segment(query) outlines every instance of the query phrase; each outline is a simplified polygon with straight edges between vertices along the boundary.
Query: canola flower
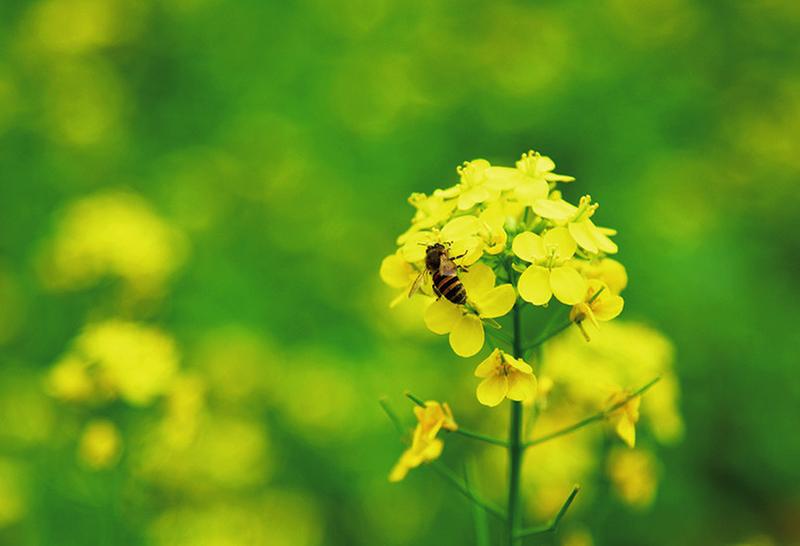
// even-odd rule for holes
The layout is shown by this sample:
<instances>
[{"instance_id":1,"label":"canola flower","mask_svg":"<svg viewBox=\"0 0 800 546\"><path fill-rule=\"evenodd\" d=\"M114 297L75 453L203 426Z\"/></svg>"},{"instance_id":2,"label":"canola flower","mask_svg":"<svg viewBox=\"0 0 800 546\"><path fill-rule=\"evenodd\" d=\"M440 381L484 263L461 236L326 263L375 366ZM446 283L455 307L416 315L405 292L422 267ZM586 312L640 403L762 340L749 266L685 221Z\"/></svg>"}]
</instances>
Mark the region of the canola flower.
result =
<instances>
[{"instance_id":1,"label":"canola flower","mask_svg":"<svg viewBox=\"0 0 800 546\"><path fill-rule=\"evenodd\" d=\"M561 184L575 182L574 177L555 173L555 163L548 157L530 150L513 167L496 166L481 158L457 167L458 180L453 186L434 190L431 194L413 193L408 202L416 209L408 229L397 238L397 250L382 260L379 277L396 292L389 306L400 305L410 297L426 299L422 320L431 333L448 336L450 347L458 357L469 358L481 353L488 341L493 349L475 368L477 402L492 409L510 401L510 418L508 438L498 438L456 426L449 406L411 396L417 421L410 444L389 474L390 481L401 481L411 469L428 464L481 509L505 522L507 545L519 545L525 537L554 531L574 500L579 488L574 487L548 524L523 528L521 482L523 455L528 448L571 434L593 423L608 421L623 443L633 449L642 395L658 381L658 377L636 390L617 387L604 397L599 411L542 436L525 436L524 420L534 421L540 412L548 408L550 394L565 388L551 376L541 376L543 346L573 324L587 343L603 338L604 324L619 316L625 304L620 292L628 285L626 268L611 256L618 252L614 229L597 225L599 205L587 194L572 205L561 192ZM508 497L504 509L492 504L439 461L444 449L443 431L506 448L508 459ZM545 328L535 332L523 317L535 312L549 315ZM383 406L400 431L406 431L402 422L384 401ZM598 393L605 391L601 384L594 384Z\"/></svg>"}]
</instances>

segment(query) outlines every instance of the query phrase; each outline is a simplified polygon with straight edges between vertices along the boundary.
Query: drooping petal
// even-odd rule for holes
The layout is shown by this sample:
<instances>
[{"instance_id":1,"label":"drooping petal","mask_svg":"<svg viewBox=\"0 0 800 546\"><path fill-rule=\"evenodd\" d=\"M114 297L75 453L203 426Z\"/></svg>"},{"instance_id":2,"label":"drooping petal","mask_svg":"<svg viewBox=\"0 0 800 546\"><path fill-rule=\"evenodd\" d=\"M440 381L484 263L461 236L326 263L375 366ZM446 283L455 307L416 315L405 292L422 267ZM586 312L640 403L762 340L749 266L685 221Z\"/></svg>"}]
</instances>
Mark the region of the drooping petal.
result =
<instances>
[{"instance_id":1,"label":"drooping petal","mask_svg":"<svg viewBox=\"0 0 800 546\"><path fill-rule=\"evenodd\" d=\"M533 209L535 213L544 218L550 219L559 222L565 222L577 213L578 208L562 200L543 199L533 203Z\"/></svg>"},{"instance_id":2,"label":"drooping petal","mask_svg":"<svg viewBox=\"0 0 800 546\"><path fill-rule=\"evenodd\" d=\"M622 311L624 306L624 302L623 298L617 295L610 293L606 294L605 292L599 296L598 299L592 307L595 315L598 320L605 321L609 321L617 317Z\"/></svg>"},{"instance_id":3,"label":"drooping petal","mask_svg":"<svg viewBox=\"0 0 800 546\"><path fill-rule=\"evenodd\" d=\"M455 326L462 316L462 310L457 306L444 298L439 298L427 307L424 316L424 321L429 330L437 334L442 335L450 332Z\"/></svg>"},{"instance_id":4,"label":"drooping petal","mask_svg":"<svg viewBox=\"0 0 800 546\"><path fill-rule=\"evenodd\" d=\"M481 317L488 318L495 318L503 316L510 312L516 301L516 292L511 284L503 284L492 289L473 300Z\"/></svg>"},{"instance_id":5,"label":"drooping petal","mask_svg":"<svg viewBox=\"0 0 800 546\"><path fill-rule=\"evenodd\" d=\"M569 305L574 305L584 300L587 289L586 280L573 268L569 266L555 267L550 273L549 282L553 292L557 299L563 303Z\"/></svg>"},{"instance_id":6,"label":"drooping petal","mask_svg":"<svg viewBox=\"0 0 800 546\"><path fill-rule=\"evenodd\" d=\"M491 267L481 263L472 265L467 272L461 273L459 276L467 292L468 298L477 298L486 293L494 287L495 279L495 274Z\"/></svg>"},{"instance_id":7,"label":"drooping petal","mask_svg":"<svg viewBox=\"0 0 800 546\"><path fill-rule=\"evenodd\" d=\"M506 353L503 354L504 362L512 368L522 373L529 374L533 374L533 369L530 365L520 358L516 358Z\"/></svg>"},{"instance_id":8,"label":"drooping petal","mask_svg":"<svg viewBox=\"0 0 800 546\"><path fill-rule=\"evenodd\" d=\"M525 300L536 305L544 305L552 298L552 291L550 285L550 271L545 268L540 266L532 265L525 270L519 278L518 287L520 296Z\"/></svg>"},{"instance_id":9,"label":"drooping petal","mask_svg":"<svg viewBox=\"0 0 800 546\"><path fill-rule=\"evenodd\" d=\"M479 364L474 373L475 377L483 378L487 377L495 373L497 369L501 367L503 356L499 349L495 348L489 356Z\"/></svg>"},{"instance_id":10,"label":"drooping petal","mask_svg":"<svg viewBox=\"0 0 800 546\"><path fill-rule=\"evenodd\" d=\"M546 258L546 253L543 241L541 237L531 232L522 232L515 237L512 243L512 249L515 255L524 260L532 263Z\"/></svg>"},{"instance_id":11,"label":"drooping petal","mask_svg":"<svg viewBox=\"0 0 800 546\"><path fill-rule=\"evenodd\" d=\"M449 337L450 346L456 354L462 357L469 357L474 355L480 351L484 344L485 336L482 322L477 316L470 314L464 314L454 325Z\"/></svg>"},{"instance_id":12,"label":"drooping petal","mask_svg":"<svg viewBox=\"0 0 800 546\"><path fill-rule=\"evenodd\" d=\"M568 225L569 233L580 246L589 252L596 254L598 250L597 244L591 232L587 221L582 221L580 222L573 222Z\"/></svg>"},{"instance_id":13,"label":"drooping petal","mask_svg":"<svg viewBox=\"0 0 800 546\"><path fill-rule=\"evenodd\" d=\"M508 380L506 376L502 374L495 374L486 378L478 385L476 393L479 402L484 405L491 407L496 406L502 402L508 391Z\"/></svg>"},{"instance_id":14,"label":"drooping petal","mask_svg":"<svg viewBox=\"0 0 800 546\"><path fill-rule=\"evenodd\" d=\"M529 402L534 400L537 392L537 382L534 375L518 372L513 372L508 375L508 390L507 397L511 400Z\"/></svg>"},{"instance_id":15,"label":"drooping petal","mask_svg":"<svg viewBox=\"0 0 800 546\"><path fill-rule=\"evenodd\" d=\"M631 448L635 447L636 432L634 422L625 416L623 416L618 421L615 427L615 430L618 436Z\"/></svg>"},{"instance_id":16,"label":"drooping petal","mask_svg":"<svg viewBox=\"0 0 800 546\"><path fill-rule=\"evenodd\" d=\"M552 247L556 249L556 256L559 261L563 261L572 257L577 249L576 243L567 228L557 227L546 232L542 237L545 250L549 255L549 251Z\"/></svg>"}]
</instances>

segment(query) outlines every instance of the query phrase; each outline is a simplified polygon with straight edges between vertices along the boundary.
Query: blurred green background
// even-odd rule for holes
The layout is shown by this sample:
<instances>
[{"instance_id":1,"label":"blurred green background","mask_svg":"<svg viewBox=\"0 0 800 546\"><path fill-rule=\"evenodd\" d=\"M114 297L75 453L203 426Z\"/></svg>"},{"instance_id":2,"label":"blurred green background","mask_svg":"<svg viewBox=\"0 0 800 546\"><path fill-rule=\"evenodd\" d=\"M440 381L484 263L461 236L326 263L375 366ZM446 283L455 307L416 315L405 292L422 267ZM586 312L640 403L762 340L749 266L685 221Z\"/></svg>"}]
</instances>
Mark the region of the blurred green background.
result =
<instances>
[{"instance_id":1,"label":"blurred green background","mask_svg":"<svg viewBox=\"0 0 800 546\"><path fill-rule=\"evenodd\" d=\"M695 2L679 0L575 2L305 1L290 3L249 0L3 0L0 4L0 545L189 544L345 545L472 543L469 505L427 471L416 471L399 486L385 481L401 447L376 402L384 393L403 411L402 389L450 401L465 414L477 412L471 370L409 312L387 310L391 292L378 279L377 268L411 218L407 195L455 183L455 165L478 156L508 166L530 147L549 155L600 203L602 223L619 229L620 258L630 274L624 317L650 323L673 341L686 431L681 443L659 450L662 477L654 504L636 512L604 493L574 514L598 545L800 544L800 382L797 378L800 212L800 3L785 1ZM158 352L162 368L129 378L124 401L88 394L71 356L93 351ZM86 324L109 324L106 333L87 333ZM154 378L179 374L175 386Z\"/></svg>"}]
</instances>

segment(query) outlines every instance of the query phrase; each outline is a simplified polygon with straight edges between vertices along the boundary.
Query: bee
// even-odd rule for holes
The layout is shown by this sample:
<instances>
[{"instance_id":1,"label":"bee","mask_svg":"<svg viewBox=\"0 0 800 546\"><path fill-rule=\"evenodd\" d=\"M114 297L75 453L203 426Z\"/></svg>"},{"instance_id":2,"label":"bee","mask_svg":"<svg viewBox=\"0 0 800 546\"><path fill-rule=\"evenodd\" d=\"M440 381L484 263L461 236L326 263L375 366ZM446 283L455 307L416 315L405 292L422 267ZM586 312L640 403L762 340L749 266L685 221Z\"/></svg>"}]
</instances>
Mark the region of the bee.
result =
<instances>
[{"instance_id":1,"label":"bee","mask_svg":"<svg viewBox=\"0 0 800 546\"><path fill-rule=\"evenodd\" d=\"M443 297L457 305L465 304L467 300L466 290L458 276L458 270L463 267L457 265L454 260L462 257L467 253L451 258L449 254L448 247L440 242L426 246L425 267L413 283L409 294L409 298L417 291L428 274L432 274L433 287L434 291L439 297Z\"/></svg>"}]
</instances>

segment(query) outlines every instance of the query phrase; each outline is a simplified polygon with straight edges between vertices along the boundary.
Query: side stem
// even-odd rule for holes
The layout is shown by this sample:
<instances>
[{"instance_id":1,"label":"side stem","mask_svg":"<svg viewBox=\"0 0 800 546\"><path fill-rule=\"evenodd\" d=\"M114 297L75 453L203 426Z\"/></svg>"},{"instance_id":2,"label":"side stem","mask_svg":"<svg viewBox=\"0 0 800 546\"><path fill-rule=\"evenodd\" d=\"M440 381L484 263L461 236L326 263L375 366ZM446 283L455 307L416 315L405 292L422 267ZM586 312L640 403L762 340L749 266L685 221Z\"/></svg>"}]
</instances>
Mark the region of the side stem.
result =
<instances>
[{"instance_id":1,"label":"side stem","mask_svg":"<svg viewBox=\"0 0 800 546\"><path fill-rule=\"evenodd\" d=\"M509 475L508 498L508 546L518 546L522 541L517 536L520 527L520 477L521 465L524 448L521 436L522 430L522 402L512 400L508 443L509 457ZM521 324L521 315L519 306L517 302L513 309L513 345L514 357L521 358L523 353L522 347Z\"/></svg>"}]
</instances>

